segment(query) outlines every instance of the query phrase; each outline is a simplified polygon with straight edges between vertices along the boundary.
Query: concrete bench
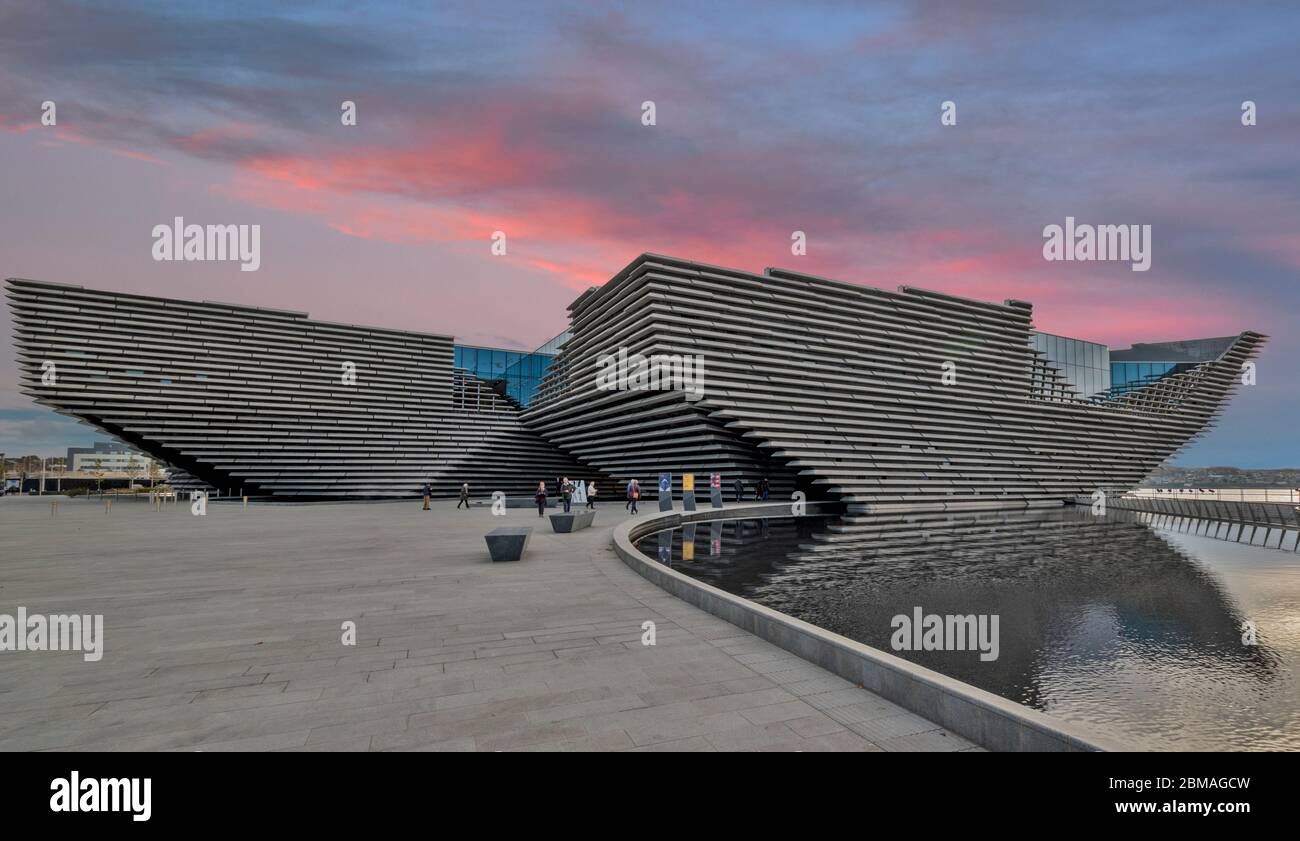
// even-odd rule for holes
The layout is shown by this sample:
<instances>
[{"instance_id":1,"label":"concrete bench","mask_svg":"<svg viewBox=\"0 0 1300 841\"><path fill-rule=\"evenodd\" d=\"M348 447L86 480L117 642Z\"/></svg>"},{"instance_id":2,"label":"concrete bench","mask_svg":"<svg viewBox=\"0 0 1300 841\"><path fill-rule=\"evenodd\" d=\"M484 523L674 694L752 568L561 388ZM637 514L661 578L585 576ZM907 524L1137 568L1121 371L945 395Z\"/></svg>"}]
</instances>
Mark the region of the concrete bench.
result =
<instances>
[{"instance_id":1,"label":"concrete bench","mask_svg":"<svg viewBox=\"0 0 1300 841\"><path fill-rule=\"evenodd\" d=\"M520 560L525 550L532 531L532 527L502 527L493 530L484 536L493 562L514 561Z\"/></svg>"},{"instance_id":2,"label":"concrete bench","mask_svg":"<svg viewBox=\"0 0 1300 841\"><path fill-rule=\"evenodd\" d=\"M507 496L505 500L507 508L536 508L537 504L533 496L524 497L514 496L515 497ZM558 505L556 497L548 494L546 507L550 508Z\"/></svg>"},{"instance_id":3,"label":"concrete bench","mask_svg":"<svg viewBox=\"0 0 1300 841\"><path fill-rule=\"evenodd\" d=\"M555 533L568 533L589 527L594 523L596 511L584 509L567 513L560 513L548 515Z\"/></svg>"}]
</instances>

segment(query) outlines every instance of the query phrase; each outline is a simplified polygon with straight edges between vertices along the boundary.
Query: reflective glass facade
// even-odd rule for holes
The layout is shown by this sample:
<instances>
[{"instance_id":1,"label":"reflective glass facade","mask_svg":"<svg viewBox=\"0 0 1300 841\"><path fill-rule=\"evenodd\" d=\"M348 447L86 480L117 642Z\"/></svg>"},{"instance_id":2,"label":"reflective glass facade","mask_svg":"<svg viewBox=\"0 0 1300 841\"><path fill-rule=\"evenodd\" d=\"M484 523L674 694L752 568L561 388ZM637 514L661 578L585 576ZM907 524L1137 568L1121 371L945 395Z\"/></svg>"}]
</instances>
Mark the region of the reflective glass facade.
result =
<instances>
[{"instance_id":1,"label":"reflective glass facade","mask_svg":"<svg viewBox=\"0 0 1300 841\"><path fill-rule=\"evenodd\" d=\"M1188 369L1194 366L1188 363L1158 362L1111 362L1111 379L1114 392L1118 394L1146 386L1169 374Z\"/></svg>"},{"instance_id":2,"label":"reflective glass facade","mask_svg":"<svg viewBox=\"0 0 1300 841\"><path fill-rule=\"evenodd\" d=\"M454 347L455 367L464 369L474 376L486 381L503 383L504 394L525 407L529 404L548 367L554 359L553 355L535 352L457 345Z\"/></svg>"},{"instance_id":3,"label":"reflective glass facade","mask_svg":"<svg viewBox=\"0 0 1300 841\"><path fill-rule=\"evenodd\" d=\"M535 350L534 353L542 354L550 356L554 356L559 353L561 345L572 336L571 331L566 330L557 335Z\"/></svg>"},{"instance_id":4,"label":"reflective glass facade","mask_svg":"<svg viewBox=\"0 0 1300 841\"><path fill-rule=\"evenodd\" d=\"M1218 359L1233 343L1234 337L1216 337L1210 338L1134 344L1131 348L1112 351L1111 362L1112 394L1118 396L1142 388L1168 376L1192 369L1198 365Z\"/></svg>"},{"instance_id":5,"label":"reflective glass facade","mask_svg":"<svg viewBox=\"0 0 1300 841\"><path fill-rule=\"evenodd\" d=\"M504 395L527 407L534 397L537 389L562 345L572 335L568 330L552 338L533 352L463 345L454 345L454 366L465 370L474 376L488 382L501 384Z\"/></svg>"},{"instance_id":6,"label":"reflective glass facade","mask_svg":"<svg viewBox=\"0 0 1300 841\"><path fill-rule=\"evenodd\" d=\"M1103 396L1111 389L1111 367L1108 347L1103 344L1044 333L1032 333L1031 346L1042 352L1053 367L1060 371L1075 390L1084 398Z\"/></svg>"}]
</instances>

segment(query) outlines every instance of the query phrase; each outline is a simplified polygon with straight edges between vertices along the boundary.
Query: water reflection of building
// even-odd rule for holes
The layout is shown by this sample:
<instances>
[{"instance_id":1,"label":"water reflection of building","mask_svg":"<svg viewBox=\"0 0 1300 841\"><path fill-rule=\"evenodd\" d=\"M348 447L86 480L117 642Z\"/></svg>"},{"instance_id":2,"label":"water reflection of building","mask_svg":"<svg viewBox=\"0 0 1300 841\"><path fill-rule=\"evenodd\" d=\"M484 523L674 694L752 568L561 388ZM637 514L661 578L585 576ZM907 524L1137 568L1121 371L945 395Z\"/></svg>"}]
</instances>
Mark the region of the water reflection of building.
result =
<instances>
[{"instance_id":1,"label":"water reflection of building","mask_svg":"<svg viewBox=\"0 0 1300 841\"><path fill-rule=\"evenodd\" d=\"M1210 570L1171 545L1133 515L1116 511L1101 519L1083 511L1063 511L726 522L718 527L718 553L695 552L695 562L682 562L680 550L673 554L675 567L704 582L888 652L893 617L921 606L926 613L1000 616L1000 657L986 663L970 652L898 652L911 661L1030 706L1050 710L1093 704L1095 688L1117 683L1116 692L1155 721L1165 713L1145 707L1174 703L1169 694L1178 685L1190 696L1203 691L1224 692L1224 702L1250 707L1254 695L1275 683L1282 668L1266 641L1255 647L1242 645L1243 613Z\"/></svg>"}]
</instances>

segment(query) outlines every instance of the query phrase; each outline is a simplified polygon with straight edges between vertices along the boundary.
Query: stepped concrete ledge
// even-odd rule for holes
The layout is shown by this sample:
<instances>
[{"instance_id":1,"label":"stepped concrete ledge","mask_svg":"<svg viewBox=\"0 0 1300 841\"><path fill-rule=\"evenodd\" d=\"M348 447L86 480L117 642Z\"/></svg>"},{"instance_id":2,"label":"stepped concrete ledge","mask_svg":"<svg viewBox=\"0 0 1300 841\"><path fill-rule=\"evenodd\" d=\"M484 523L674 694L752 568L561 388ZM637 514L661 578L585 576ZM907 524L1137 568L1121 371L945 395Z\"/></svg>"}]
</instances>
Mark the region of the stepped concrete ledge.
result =
<instances>
[{"instance_id":1,"label":"stepped concrete ledge","mask_svg":"<svg viewBox=\"0 0 1300 841\"><path fill-rule=\"evenodd\" d=\"M612 547L612 529L632 522L620 501L599 505L599 525L566 535L535 528L527 555L518 563L492 564L482 536L497 526L540 526L536 512L517 508L495 518L488 508L456 509L454 500L439 500L425 513L419 501L333 505L209 504L206 516L193 516L187 503L153 510L147 501L118 500L109 513L94 499L62 499L54 517L47 496L0 499L0 530L7 538L0 560L0 614L103 614L103 658L87 663L79 652L0 651L0 750L639 750L767 750L842 751L979 749L971 741L664 591L629 568ZM347 622L356 623L356 646L341 644ZM656 646L642 645L646 622L654 622Z\"/></svg>"}]
</instances>

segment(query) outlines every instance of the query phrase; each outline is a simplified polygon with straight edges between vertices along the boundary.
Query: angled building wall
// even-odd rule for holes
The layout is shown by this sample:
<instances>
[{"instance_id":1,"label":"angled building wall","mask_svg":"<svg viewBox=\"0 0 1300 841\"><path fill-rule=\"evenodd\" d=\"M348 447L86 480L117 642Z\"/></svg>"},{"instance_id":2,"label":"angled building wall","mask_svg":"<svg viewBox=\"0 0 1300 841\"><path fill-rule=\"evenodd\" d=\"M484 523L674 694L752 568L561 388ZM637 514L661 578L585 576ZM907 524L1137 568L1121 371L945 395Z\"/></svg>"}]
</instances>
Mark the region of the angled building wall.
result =
<instances>
[{"instance_id":1,"label":"angled building wall","mask_svg":"<svg viewBox=\"0 0 1300 841\"><path fill-rule=\"evenodd\" d=\"M750 481L763 474L779 476L782 490L796 484L845 501L854 510L1060 505L1067 499L1102 488L1130 488L1211 425L1263 336L1248 331L1234 338L1217 358L1112 401L1087 400L1032 344L1032 305L1023 302L985 303L912 288L886 291L778 270L759 275L654 255L642 255L605 285L582 294L571 307L571 335L523 421L549 439L620 480L637 475L644 483L660 470L738 473ZM699 354L706 363L701 399L691 401L685 391L602 390L596 386L601 358L622 349L643 355Z\"/></svg>"},{"instance_id":2,"label":"angled building wall","mask_svg":"<svg viewBox=\"0 0 1300 841\"><path fill-rule=\"evenodd\" d=\"M479 498L497 490L529 496L542 479L553 489L556 476L594 478L593 473L520 424L518 406L454 365L451 337L314 321L303 313L113 293L25 280L7 282L24 392L41 404L87 422L212 487L291 499L413 497L430 481L437 496L454 496L464 481Z\"/></svg>"},{"instance_id":3,"label":"angled building wall","mask_svg":"<svg viewBox=\"0 0 1300 841\"><path fill-rule=\"evenodd\" d=\"M571 329L527 410L454 365L451 337L313 321L303 313L119 294L24 280L8 282L24 390L38 402L87 422L208 485L291 499L412 497L427 480L438 495L453 496L463 480L480 496L495 490L530 496L538 481L563 476L617 480L602 497L616 496L625 480L638 477L651 497L658 472L695 472L702 489L710 472L723 473L726 497L738 476L751 499L758 479L767 478L777 499L799 488L814 498L842 498L852 511L1058 505L1095 489L1129 489L1212 423L1263 337L1249 331L1225 341L1218 355L1111 399L1087 398L1034 342L1031 305L1023 302L986 303L910 288L888 291L777 270L756 274L644 254L608 282L581 295L570 307ZM698 394L678 388L635 390L597 387L602 358L620 353L703 359ZM55 365L56 380L43 382L46 364Z\"/></svg>"}]
</instances>

